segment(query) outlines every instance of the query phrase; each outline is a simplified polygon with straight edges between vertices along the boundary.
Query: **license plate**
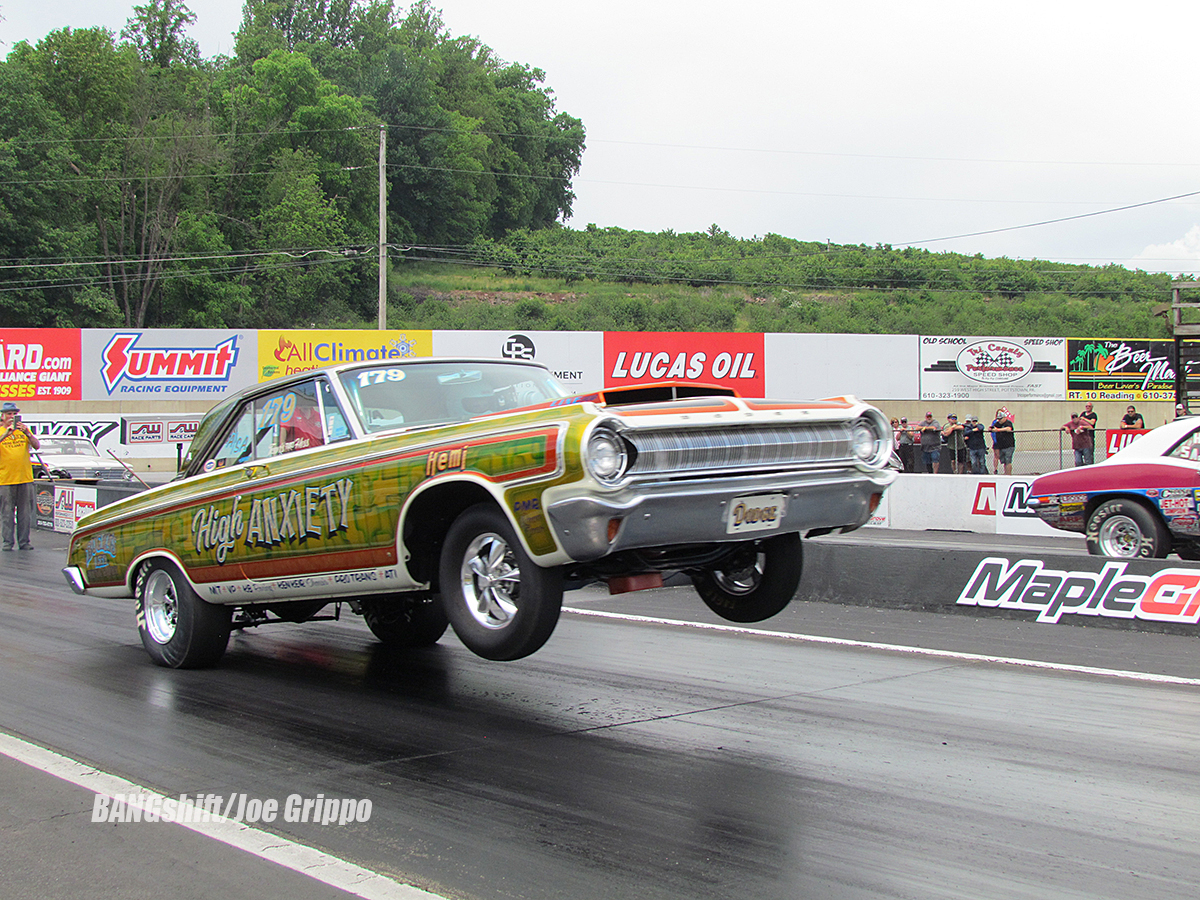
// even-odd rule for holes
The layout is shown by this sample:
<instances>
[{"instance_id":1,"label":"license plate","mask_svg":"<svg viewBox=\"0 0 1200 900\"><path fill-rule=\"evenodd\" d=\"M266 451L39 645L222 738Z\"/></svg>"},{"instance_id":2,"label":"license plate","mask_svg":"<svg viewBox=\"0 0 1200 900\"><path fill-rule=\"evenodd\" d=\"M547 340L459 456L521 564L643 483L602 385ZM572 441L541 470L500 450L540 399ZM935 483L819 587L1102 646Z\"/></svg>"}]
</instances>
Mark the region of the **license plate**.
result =
<instances>
[{"instance_id":1,"label":"license plate","mask_svg":"<svg viewBox=\"0 0 1200 900\"><path fill-rule=\"evenodd\" d=\"M729 506L726 517L726 529L728 534L736 534L757 531L774 530L779 528L786 512L786 494L769 494L735 498Z\"/></svg>"}]
</instances>

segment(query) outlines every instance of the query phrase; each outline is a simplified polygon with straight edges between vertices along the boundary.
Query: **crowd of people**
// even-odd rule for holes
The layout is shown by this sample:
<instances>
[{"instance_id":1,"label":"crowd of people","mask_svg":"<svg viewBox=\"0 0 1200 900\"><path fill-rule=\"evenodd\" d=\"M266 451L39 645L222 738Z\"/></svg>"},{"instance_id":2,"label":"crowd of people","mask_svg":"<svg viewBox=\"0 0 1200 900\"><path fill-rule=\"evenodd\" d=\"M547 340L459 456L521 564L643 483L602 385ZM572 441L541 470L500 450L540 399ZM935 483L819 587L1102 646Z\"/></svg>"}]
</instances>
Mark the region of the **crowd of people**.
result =
<instances>
[{"instance_id":1,"label":"crowd of people","mask_svg":"<svg viewBox=\"0 0 1200 900\"><path fill-rule=\"evenodd\" d=\"M949 414L944 425L936 420L932 412L926 412L924 419L910 425L907 417L893 418L894 445L905 472L925 473L946 472L957 474L1011 474L1015 449L1015 416L1005 407L1000 407L989 425L983 424L976 415L965 416L961 422L956 414ZM1092 402L1087 402L1082 412L1072 413L1070 420L1059 429L1070 434L1076 467L1095 463L1095 436L1098 420ZM1143 418L1131 404L1120 422L1120 429L1145 429ZM988 452L991 448L991 465L989 469Z\"/></svg>"},{"instance_id":2,"label":"crowd of people","mask_svg":"<svg viewBox=\"0 0 1200 900\"><path fill-rule=\"evenodd\" d=\"M936 473L940 470L958 474L988 474L987 457L988 436L990 434L994 469L998 474L1003 466L1005 474L1010 474L1015 446L1015 427L1013 417L1006 407L996 410L996 418L986 427L975 415L966 416L961 422L956 414L949 414L945 426L935 419L932 412L926 412L924 419L911 425L906 417L892 420L896 450L906 472ZM947 458L943 467L943 453Z\"/></svg>"}]
</instances>

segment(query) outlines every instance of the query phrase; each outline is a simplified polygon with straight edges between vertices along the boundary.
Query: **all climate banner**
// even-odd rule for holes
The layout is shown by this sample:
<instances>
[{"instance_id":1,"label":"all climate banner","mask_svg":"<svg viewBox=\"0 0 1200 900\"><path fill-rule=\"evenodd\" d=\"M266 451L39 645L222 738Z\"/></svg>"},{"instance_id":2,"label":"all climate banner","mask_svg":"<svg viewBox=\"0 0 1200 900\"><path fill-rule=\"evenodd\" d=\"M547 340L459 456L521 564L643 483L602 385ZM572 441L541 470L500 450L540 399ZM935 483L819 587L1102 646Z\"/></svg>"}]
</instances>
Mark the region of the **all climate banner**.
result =
<instances>
[{"instance_id":1,"label":"all climate banner","mask_svg":"<svg viewBox=\"0 0 1200 900\"><path fill-rule=\"evenodd\" d=\"M340 363L407 359L432 356L432 332L427 330L319 330L265 331L257 332L257 356L261 381Z\"/></svg>"}]
</instances>

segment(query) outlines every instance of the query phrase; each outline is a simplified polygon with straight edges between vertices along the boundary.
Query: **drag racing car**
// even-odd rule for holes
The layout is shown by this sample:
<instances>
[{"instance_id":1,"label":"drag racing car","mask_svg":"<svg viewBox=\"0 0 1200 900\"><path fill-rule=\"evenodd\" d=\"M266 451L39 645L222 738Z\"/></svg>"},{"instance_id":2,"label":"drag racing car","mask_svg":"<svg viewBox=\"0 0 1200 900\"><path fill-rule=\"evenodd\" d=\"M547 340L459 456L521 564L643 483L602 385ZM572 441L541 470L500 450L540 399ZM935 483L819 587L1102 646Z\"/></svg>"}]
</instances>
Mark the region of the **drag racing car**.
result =
<instances>
[{"instance_id":1,"label":"drag racing car","mask_svg":"<svg viewBox=\"0 0 1200 900\"><path fill-rule=\"evenodd\" d=\"M178 480L106 506L81 519L71 539L65 575L76 592L136 598L138 628L146 651L159 664L183 668L213 664L224 653L231 628L311 619L330 603L347 605L387 645L418 646L437 642L449 624L469 650L491 659L516 659L538 650L556 627L564 590L601 580L615 593L660 585L663 572L686 572L704 602L729 621L759 621L782 611L797 591L802 568L801 535L855 529L867 521L893 478L890 425L878 410L851 397L803 403L742 399L728 389L684 383L641 385L571 397L538 363L437 358L340 365L256 385L219 403L199 424Z\"/></svg>"},{"instance_id":2,"label":"drag racing car","mask_svg":"<svg viewBox=\"0 0 1200 900\"><path fill-rule=\"evenodd\" d=\"M1200 559L1200 521L1197 510L1200 499L1200 416L1178 419L1138 437L1126 447L1099 464L1049 473L1036 479L1030 487L1027 505L1052 527L1085 534L1089 552L1096 556L1162 558L1172 551L1186 559Z\"/></svg>"}]
</instances>

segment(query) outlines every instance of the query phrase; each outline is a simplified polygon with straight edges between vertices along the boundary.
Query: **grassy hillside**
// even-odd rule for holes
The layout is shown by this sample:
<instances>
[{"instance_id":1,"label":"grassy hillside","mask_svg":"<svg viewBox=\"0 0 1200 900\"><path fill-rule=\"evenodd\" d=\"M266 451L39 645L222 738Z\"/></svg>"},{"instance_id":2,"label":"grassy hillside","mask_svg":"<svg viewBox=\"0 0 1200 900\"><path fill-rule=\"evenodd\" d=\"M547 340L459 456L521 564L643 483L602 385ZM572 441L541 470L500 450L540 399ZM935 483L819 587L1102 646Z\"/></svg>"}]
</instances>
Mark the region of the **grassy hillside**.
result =
<instances>
[{"instance_id":1,"label":"grassy hillside","mask_svg":"<svg viewBox=\"0 0 1200 900\"><path fill-rule=\"evenodd\" d=\"M390 276L389 326L456 329L824 332L1169 338L1171 333L1160 307L1170 301L1170 277L1110 266L1104 268L901 250L804 243L772 235L751 241L732 238L715 228L708 233L683 235L606 230L517 232L503 242L477 241L468 251L412 253Z\"/></svg>"}]
</instances>

